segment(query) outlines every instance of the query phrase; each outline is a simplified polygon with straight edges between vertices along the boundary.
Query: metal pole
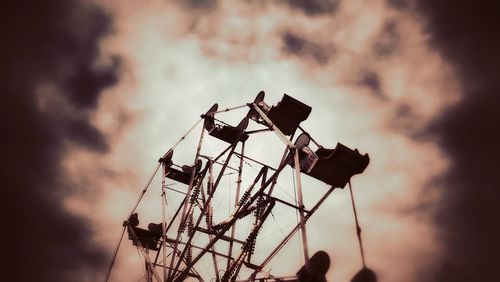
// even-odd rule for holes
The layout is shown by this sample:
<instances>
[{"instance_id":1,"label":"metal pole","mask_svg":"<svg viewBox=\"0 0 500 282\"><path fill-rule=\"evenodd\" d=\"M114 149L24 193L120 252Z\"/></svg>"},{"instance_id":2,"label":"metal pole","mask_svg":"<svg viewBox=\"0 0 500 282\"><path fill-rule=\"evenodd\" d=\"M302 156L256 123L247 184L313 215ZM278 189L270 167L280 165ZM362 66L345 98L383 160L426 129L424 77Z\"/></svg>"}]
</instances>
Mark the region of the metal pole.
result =
<instances>
[{"instance_id":1,"label":"metal pole","mask_svg":"<svg viewBox=\"0 0 500 282\"><path fill-rule=\"evenodd\" d=\"M303 198L301 181L300 166L298 150L299 149L295 148L294 157L295 171L297 187L297 192L299 211L300 221L300 225L302 240L304 251L304 258L306 264L309 260L308 247L307 236L305 224Z\"/></svg>"},{"instance_id":2,"label":"metal pole","mask_svg":"<svg viewBox=\"0 0 500 282\"><path fill-rule=\"evenodd\" d=\"M256 225L252 231L253 234L254 232L255 239L259 230L260 230L266 219L272 211L275 205L275 201L274 200L270 200L269 204L265 212L264 212L259 220L258 224ZM233 275L233 277L238 275L239 271L241 268L241 263L244 261L235 261L239 263L240 263L237 269ZM251 252L247 250L247 254L249 255L252 253ZM253 243L255 244L255 240ZM235 267L234 265L233 270ZM242 257L243 259L245 258L243 257Z\"/></svg>"},{"instance_id":3,"label":"metal pole","mask_svg":"<svg viewBox=\"0 0 500 282\"><path fill-rule=\"evenodd\" d=\"M138 248L144 257L147 264L149 265L152 272L157 281L160 282L162 281L160 277L156 271L153 264L152 263L149 258L149 255L145 252L143 247L135 233L131 227L128 227L128 229L131 233L137 243L139 247Z\"/></svg>"},{"instance_id":4,"label":"metal pole","mask_svg":"<svg viewBox=\"0 0 500 282\"><path fill-rule=\"evenodd\" d=\"M282 157L280 161L280 166L283 165L286 160L287 156L290 151L289 147L286 147L283 153ZM273 182L269 190L268 195L272 195L272 193L277 182L277 180ZM290 140L292 140L294 136L295 133L294 133L290 136Z\"/></svg>"},{"instance_id":5,"label":"metal pole","mask_svg":"<svg viewBox=\"0 0 500 282\"><path fill-rule=\"evenodd\" d=\"M152 271L151 271L149 266L147 262L145 262L146 279L146 282L152 282L153 280Z\"/></svg>"},{"instance_id":6,"label":"metal pole","mask_svg":"<svg viewBox=\"0 0 500 282\"><path fill-rule=\"evenodd\" d=\"M228 223L228 224L223 227L217 234L205 247L193 260L190 264L186 266L176 278L173 282L178 282L183 281L184 276L198 261L203 255L209 251L209 250L223 235L238 218L242 211L241 208L235 215Z\"/></svg>"},{"instance_id":7,"label":"metal pole","mask_svg":"<svg viewBox=\"0 0 500 282\"><path fill-rule=\"evenodd\" d=\"M189 204L189 197L191 193L192 188L196 171L196 165L199 158L199 154L201 149L205 129L206 128L202 127L196 153L194 164L191 174L191 176L187 191L183 208L182 215L180 219L180 227L184 224L184 219L186 215L187 208ZM168 272L168 279L170 280L172 273L172 269L174 264L178 246L178 243L180 239L183 228L179 228L174 246L173 253ZM180 264L180 259L179 262Z\"/></svg>"},{"instance_id":8,"label":"metal pole","mask_svg":"<svg viewBox=\"0 0 500 282\"><path fill-rule=\"evenodd\" d=\"M248 106L246 103L245 105L235 106L237 107L228 108L214 112L213 114L215 114L223 112L227 112L233 110L241 108L248 107Z\"/></svg>"},{"instance_id":9,"label":"metal pole","mask_svg":"<svg viewBox=\"0 0 500 282\"><path fill-rule=\"evenodd\" d=\"M167 263L166 244L166 240L167 236L166 231L166 206L167 202L166 195L166 175L165 171L166 167L164 163L163 162L162 171L162 224L162 234L163 240L162 244L163 260L163 280L166 281L167 275Z\"/></svg>"},{"instance_id":10,"label":"metal pole","mask_svg":"<svg viewBox=\"0 0 500 282\"><path fill-rule=\"evenodd\" d=\"M198 280L203 281L203 278L202 280L201 276L197 270L193 267L192 270L194 273L195 275L196 273L196 278L198 278ZM184 263L188 264L187 263L187 262L185 258L183 259ZM180 254L180 252L181 251L177 250L177 253ZM173 243L170 243L171 247L173 247L172 244ZM188 275L193 275L190 273L188 273ZM180 244L183 244L181 241Z\"/></svg>"},{"instance_id":11,"label":"metal pole","mask_svg":"<svg viewBox=\"0 0 500 282\"><path fill-rule=\"evenodd\" d=\"M290 140L281 132L277 126L273 124L273 123L261 109L254 103L251 104L253 107L257 112L269 125L272 129L278 136L290 149L295 148L294 144L292 144Z\"/></svg>"},{"instance_id":12,"label":"metal pole","mask_svg":"<svg viewBox=\"0 0 500 282\"><path fill-rule=\"evenodd\" d=\"M242 180L241 181L242 175L243 161L243 157L240 157L240 162L238 172L237 185L235 198L234 207L236 210L239 201L241 184ZM233 248L233 241L231 240L229 243L228 257L231 257L232 252ZM231 228L231 234L229 238L234 239L236 226L236 221L233 226ZM245 156L244 155L245 142L242 142L241 151L241 156ZM231 259L227 259L227 265L226 269L229 269L231 263Z\"/></svg>"},{"instance_id":13,"label":"metal pole","mask_svg":"<svg viewBox=\"0 0 500 282\"><path fill-rule=\"evenodd\" d=\"M260 189L245 205L239 206L236 212L231 216L231 220L220 230L214 239L210 241L202 252L195 258L193 260L191 264L186 266L186 267L179 276L182 278L183 273L187 272L208 250L210 248L215 244L218 239L220 239L229 228L238 218L242 212L242 208L250 206L254 202L258 195L256 194L262 193L269 184L276 179L279 174L283 169L285 165L282 165L270 178ZM207 207L207 204L211 199L215 191L218 181L217 181L212 190L204 207L205 211ZM197 227L201 218L201 214L195 227ZM234 150L234 146L230 153L230 157ZM257 180L261 178L258 176L255 181L259 181ZM173 281L181 281L179 278ZM226 160L227 163L229 161L229 157ZM222 170L219 176L224 172Z\"/></svg>"},{"instance_id":14,"label":"metal pole","mask_svg":"<svg viewBox=\"0 0 500 282\"><path fill-rule=\"evenodd\" d=\"M211 249L212 258L214 269L214 270L216 281L220 280L219 276L219 272L216 254L217 254L214 246L212 246ZM213 162L210 158L209 161L209 173L207 187L207 195L211 193L210 191L211 191L213 184ZM209 203L206 210L200 212L204 212L208 215L206 215L206 220L209 240L213 240L213 235L209 232L211 232L211 224L210 220L211 214L210 215L211 204ZM203 189L201 189L202 198L204 203L205 203L206 199Z\"/></svg>"},{"instance_id":15,"label":"metal pole","mask_svg":"<svg viewBox=\"0 0 500 282\"><path fill-rule=\"evenodd\" d=\"M194 228L192 236L189 237L186 244L190 244L195 232L199 225L207 208L210 203L213 196L220 181L225 170L234 151L236 147L236 143L228 147L231 149L219 174L214 184L211 188L210 194L209 194L202 211L198 218ZM182 276L184 272L188 271L199 259L212 245L205 247L208 249L200 254L193 260L191 264L186 267L179 276ZM178 269L180 265L180 260L176 265L175 269ZM184 255L185 251L186 247L181 255L181 259ZM223 155L219 155L219 157L221 156Z\"/></svg>"},{"instance_id":16,"label":"metal pole","mask_svg":"<svg viewBox=\"0 0 500 282\"><path fill-rule=\"evenodd\" d=\"M238 153L233 153L240 158L243 158L251 161L262 166L267 167L272 170L276 171L277 169L265 164L254 159L250 157L246 156L244 156Z\"/></svg>"},{"instance_id":17,"label":"metal pole","mask_svg":"<svg viewBox=\"0 0 500 282\"><path fill-rule=\"evenodd\" d=\"M281 248L287 243L300 228L300 223L294 227L294 228L268 256L261 264L258 268L254 273L252 273L251 277L255 277L255 275L263 269L272 259ZM305 223L312 215L321 205L328 197L333 191L336 188L332 187L331 187L315 205L309 212L305 217Z\"/></svg>"}]
</instances>

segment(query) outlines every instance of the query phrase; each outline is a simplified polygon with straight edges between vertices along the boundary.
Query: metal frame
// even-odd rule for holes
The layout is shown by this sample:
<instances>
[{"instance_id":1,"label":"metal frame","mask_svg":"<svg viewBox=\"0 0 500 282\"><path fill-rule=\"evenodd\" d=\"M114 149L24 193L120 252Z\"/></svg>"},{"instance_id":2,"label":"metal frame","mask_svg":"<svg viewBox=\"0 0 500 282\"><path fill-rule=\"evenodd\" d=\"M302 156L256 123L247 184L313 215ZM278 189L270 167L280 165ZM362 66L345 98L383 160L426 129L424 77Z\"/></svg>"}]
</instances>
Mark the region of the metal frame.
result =
<instances>
[{"instance_id":1,"label":"metal frame","mask_svg":"<svg viewBox=\"0 0 500 282\"><path fill-rule=\"evenodd\" d=\"M303 202L302 185L298 152L292 141L293 135L289 138L281 132L255 103L248 104L211 113L216 114L246 107L258 114L266 128L246 132L256 134L273 131L286 146L279 167L273 168L245 155L245 142L234 142L214 158L199 154L203 145L205 127L202 127L196 152L194 164L201 158L207 159L207 164L197 176L193 168L187 190L181 203L167 225L166 207L168 195L164 159L159 161L163 169L162 178L162 236L157 244L161 244L153 263L143 247L139 246L147 264L152 270L153 278L162 281L154 267L163 267L163 281L174 282L182 281L188 277L196 278L200 281L205 281L195 267L206 255L210 255L216 281L274 281L298 281L297 276L275 277L263 272L265 267L299 230L302 240L304 263L308 262L309 256L307 237L306 222L332 192L334 188L330 188L310 210L306 209ZM282 239L263 261L253 264L251 259L258 234L277 203L299 212L300 219L298 224ZM226 169L238 171L234 210L229 218L218 224L212 223L212 201ZM288 154L293 155L297 203L290 203L272 196L272 192L283 169L287 166L286 159ZM251 185L241 195L244 159L250 160L262 167ZM237 239L235 235L238 219L253 215L254 223L245 240ZM243 267L248 268L252 274L245 280L235 280ZM229 162L234 154L240 159L238 168L230 167ZM193 239L197 236L206 236L208 243L200 245ZM218 242L226 242L228 246L227 251L217 250ZM174 237L167 236L172 227L178 228ZM219 173L214 176L214 165L220 165ZM241 246L241 250L234 256L235 245ZM224 272L220 267L221 259L226 268ZM162 252L162 263L157 261ZM188 135L186 133L174 147ZM234 150L241 144L239 153ZM265 273L262 277L256 278L260 273ZM226 155L224 162L218 161ZM269 169L273 174L267 176ZM145 193L145 188L138 201ZM246 133L241 131L239 137ZM187 133L194 129L195 125ZM202 221L206 226L202 227ZM193 252L197 253L192 257Z\"/></svg>"}]
</instances>

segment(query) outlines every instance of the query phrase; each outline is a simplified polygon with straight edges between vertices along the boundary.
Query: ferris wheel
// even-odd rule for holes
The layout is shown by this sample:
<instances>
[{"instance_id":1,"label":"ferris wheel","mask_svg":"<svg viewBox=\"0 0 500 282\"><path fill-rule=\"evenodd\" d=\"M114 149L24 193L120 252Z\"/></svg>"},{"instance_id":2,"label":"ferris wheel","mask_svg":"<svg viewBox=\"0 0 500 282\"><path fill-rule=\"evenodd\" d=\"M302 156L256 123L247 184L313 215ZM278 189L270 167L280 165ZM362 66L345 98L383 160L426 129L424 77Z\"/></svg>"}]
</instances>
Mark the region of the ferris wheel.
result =
<instances>
[{"instance_id":1,"label":"ferris wheel","mask_svg":"<svg viewBox=\"0 0 500 282\"><path fill-rule=\"evenodd\" d=\"M316 281L326 281L325 275L330 265L329 255L324 251L310 252L307 227L308 221L335 189L349 186L362 260L363 268L352 281L376 281L375 273L366 267L360 229L357 218L350 180L352 176L362 173L369 164L369 156L339 143L332 150L324 147L299 125L311 114L311 107L285 94L279 103L270 107L264 100L265 94L262 90L252 102L236 107L221 109L215 104L201 116L200 120L183 135L176 144L161 157L153 174L147 182L137 201L123 224L123 231L106 278L109 279L124 233L142 255L146 281ZM161 221L141 226L137 209L159 170L161 173ZM291 275L274 274L269 266L273 263L289 264L284 256L278 257L294 244L299 253L302 267L293 271ZM197 127L200 131L192 161L183 165L176 160L177 146L187 138ZM307 175L318 186L328 186L323 189L314 189L314 200L305 201L306 195L303 188L303 175ZM220 117L230 112L240 119L238 124L232 125ZM258 137L265 134L274 141L278 140L277 145ZM262 154L267 149L273 152ZM279 232L273 230L277 225Z\"/></svg>"}]
</instances>

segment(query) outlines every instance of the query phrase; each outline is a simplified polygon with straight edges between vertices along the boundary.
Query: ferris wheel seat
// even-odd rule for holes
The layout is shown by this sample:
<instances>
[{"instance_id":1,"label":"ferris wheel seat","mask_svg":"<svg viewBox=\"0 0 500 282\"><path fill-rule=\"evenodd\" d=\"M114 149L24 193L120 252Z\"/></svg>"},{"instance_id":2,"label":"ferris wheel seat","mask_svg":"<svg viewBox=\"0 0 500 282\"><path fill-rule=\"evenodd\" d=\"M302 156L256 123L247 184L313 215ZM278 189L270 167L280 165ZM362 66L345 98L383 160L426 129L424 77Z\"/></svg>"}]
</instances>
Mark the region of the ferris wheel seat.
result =
<instances>
[{"instance_id":1,"label":"ferris wheel seat","mask_svg":"<svg viewBox=\"0 0 500 282\"><path fill-rule=\"evenodd\" d=\"M195 174L199 173L199 170L200 172L202 166L202 162L201 159L198 159L196 163L197 164L195 164L191 166L187 165L183 165L182 168L183 173L187 174L191 174L195 169Z\"/></svg>"},{"instance_id":2,"label":"ferris wheel seat","mask_svg":"<svg viewBox=\"0 0 500 282\"><path fill-rule=\"evenodd\" d=\"M150 223L148 226L148 230L144 229L138 227L139 221L138 217L138 213L135 213L130 216L128 220L124 222L124 226L127 226L128 238L132 241L134 246L141 246L141 247L153 250L158 250L157 244L162 234L162 225L160 224Z\"/></svg>"},{"instance_id":3,"label":"ferris wheel seat","mask_svg":"<svg viewBox=\"0 0 500 282\"><path fill-rule=\"evenodd\" d=\"M325 282L327 281L325 276L330 266L331 261L329 255L324 251L319 251L314 254L302 268L297 272L298 280L300 282Z\"/></svg>"},{"instance_id":4,"label":"ferris wheel seat","mask_svg":"<svg viewBox=\"0 0 500 282\"><path fill-rule=\"evenodd\" d=\"M190 180L191 178L191 174L188 174L180 170L178 170L174 168L170 168L168 171L167 178L169 178L178 182L180 182L184 184L189 185Z\"/></svg>"},{"instance_id":5,"label":"ferris wheel seat","mask_svg":"<svg viewBox=\"0 0 500 282\"><path fill-rule=\"evenodd\" d=\"M374 271L366 267L365 267L359 271L352 279L351 282L377 282L377 276Z\"/></svg>"},{"instance_id":6,"label":"ferris wheel seat","mask_svg":"<svg viewBox=\"0 0 500 282\"><path fill-rule=\"evenodd\" d=\"M152 250L159 251L158 242L161 236L161 229L159 233L157 230L152 230L154 231L144 229L137 227L129 227L128 234L128 238L132 241L134 246L140 246Z\"/></svg>"},{"instance_id":7,"label":"ferris wheel seat","mask_svg":"<svg viewBox=\"0 0 500 282\"><path fill-rule=\"evenodd\" d=\"M241 141L242 143L248 139L248 134L244 131L248 125L248 117L244 118L236 127L225 124L220 124L215 121L214 115L218 108L218 104L214 104L203 116L205 122L204 126L211 136L231 144L234 144Z\"/></svg>"},{"instance_id":8,"label":"ferris wheel seat","mask_svg":"<svg viewBox=\"0 0 500 282\"><path fill-rule=\"evenodd\" d=\"M153 223L149 223L148 225L148 229L152 234L155 237L160 237L162 233L162 226L161 222L160 224Z\"/></svg>"},{"instance_id":9,"label":"ferris wheel seat","mask_svg":"<svg viewBox=\"0 0 500 282\"><path fill-rule=\"evenodd\" d=\"M249 136L244 131L237 127L227 126L228 125L219 126L221 125L217 125L212 129L214 130L209 131L209 135L226 142L232 144L239 142L243 142L247 140Z\"/></svg>"},{"instance_id":10,"label":"ferris wheel seat","mask_svg":"<svg viewBox=\"0 0 500 282\"><path fill-rule=\"evenodd\" d=\"M279 128L282 133L286 135L290 135L294 133L299 126L301 122L307 119L312 109L311 107L291 97L286 94L284 94L283 98L276 106L272 106L267 114L270 120Z\"/></svg>"},{"instance_id":11,"label":"ferris wheel seat","mask_svg":"<svg viewBox=\"0 0 500 282\"><path fill-rule=\"evenodd\" d=\"M193 171L194 169L194 177L196 178L198 175L201 169L202 165L202 162L199 158L196 164L191 166L185 165L182 166L181 170L175 168L171 166L167 166L165 169L166 177L173 180L180 182L184 184L189 185Z\"/></svg>"},{"instance_id":12,"label":"ferris wheel seat","mask_svg":"<svg viewBox=\"0 0 500 282\"><path fill-rule=\"evenodd\" d=\"M335 187L340 188L344 188L352 176L362 173L369 164L369 154L361 155L357 149L353 150L338 142L334 150L321 147L314 151L310 149L309 144L310 138L307 134L303 133L295 140L295 145L299 152L299 159L301 172ZM289 157L287 162L294 168L293 158Z\"/></svg>"},{"instance_id":13,"label":"ferris wheel seat","mask_svg":"<svg viewBox=\"0 0 500 282\"><path fill-rule=\"evenodd\" d=\"M342 188L349 182L352 176L362 173L365 170L369 163L369 154L361 155L357 149L353 150L338 142L335 149L328 149L320 148L315 152L319 159L309 174L309 175L335 187Z\"/></svg>"}]
</instances>

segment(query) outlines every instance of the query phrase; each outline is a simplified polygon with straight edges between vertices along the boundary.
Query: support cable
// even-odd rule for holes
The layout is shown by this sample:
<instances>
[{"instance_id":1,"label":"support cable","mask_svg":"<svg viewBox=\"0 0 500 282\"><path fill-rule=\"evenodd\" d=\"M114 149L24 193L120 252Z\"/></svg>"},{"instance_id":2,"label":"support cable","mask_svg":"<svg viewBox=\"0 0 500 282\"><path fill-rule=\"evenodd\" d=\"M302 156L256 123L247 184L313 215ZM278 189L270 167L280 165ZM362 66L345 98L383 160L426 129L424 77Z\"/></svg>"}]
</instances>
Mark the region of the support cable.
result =
<instances>
[{"instance_id":1,"label":"support cable","mask_svg":"<svg viewBox=\"0 0 500 282\"><path fill-rule=\"evenodd\" d=\"M218 111L214 112L214 114L218 114L218 113L231 111L236 109L245 108L243 107L248 107L248 104L244 104L244 105L237 106L230 108L223 109Z\"/></svg>"},{"instance_id":2,"label":"support cable","mask_svg":"<svg viewBox=\"0 0 500 282\"><path fill-rule=\"evenodd\" d=\"M118 252L123 238L125 232L126 226L124 225L122 230L120 238L117 245L116 246L113 255L112 260L109 267L106 275L105 282L106 282L109 280L112 269Z\"/></svg>"},{"instance_id":3,"label":"support cable","mask_svg":"<svg viewBox=\"0 0 500 282\"><path fill-rule=\"evenodd\" d=\"M135 204L129 213L127 219L128 220L135 211L140 203L150 185L157 173L162 163L160 161L155 168L152 174L148 180L137 200ZM105 281L108 281L115 261L126 229L126 224L123 224L122 232L118 243L113 254L109 269L108 270ZM202 117L198 122L187 131L174 145L170 150L165 153L164 158L171 151L190 134L190 133L203 119Z\"/></svg>"},{"instance_id":4,"label":"support cable","mask_svg":"<svg viewBox=\"0 0 500 282\"><path fill-rule=\"evenodd\" d=\"M264 268L281 249L285 246L297 231L299 231L301 225L299 222L290 232L266 258L251 275L252 279L254 279L257 273L261 272ZM323 196L313 207L310 211L305 217L305 221L307 221L312 215L322 204L328 197L333 191L335 188L332 186Z\"/></svg>"},{"instance_id":5,"label":"support cable","mask_svg":"<svg viewBox=\"0 0 500 282\"><path fill-rule=\"evenodd\" d=\"M148 180L135 204L132 209L129 213L127 220L128 220L133 213L134 213L137 208L150 185L157 173L161 165L161 163L158 163L152 174Z\"/></svg>"},{"instance_id":6,"label":"support cable","mask_svg":"<svg viewBox=\"0 0 500 282\"><path fill-rule=\"evenodd\" d=\"M366 268L365 256L362 241L361 234L361 230L358 219L357 212L353 195L351 182L349 180L349 187L351 199L355 221L356 227L356 231L358 239L360 250L362 260L363 268Z\"/></svg>"},{"instance_id":7,"label":"support cable","mask_svg":"<svg viewBox=\"0 0 500 282\"><path fill-rule=\"evenodd\" d=\"M145 194L155 176L158 171L158 170L161 165L161 163L159 163L154 170L154 171L148 180L141 193L139 197L129 214L127 218L127 221L135 211L140 202ZM126 226L125 222L124 221L122 232L118 243L113 254L113 256L106 277L105 281L108 281L109 278L115 261L125 232Z\"/></svg>"},{"instance_id":8,"label":"support cable","mask_svg":"<svg viewBox=\"0 0 500 282\"><path fill-rule=\"evenodd\" d=\"M162 159L166 157L170 151L173 151L175 147L187 137L196 127L200 122L204 120L203 118L199 119L183 136L172 146L170 150L165 153Z\"/></svg>"}]
</instances>

